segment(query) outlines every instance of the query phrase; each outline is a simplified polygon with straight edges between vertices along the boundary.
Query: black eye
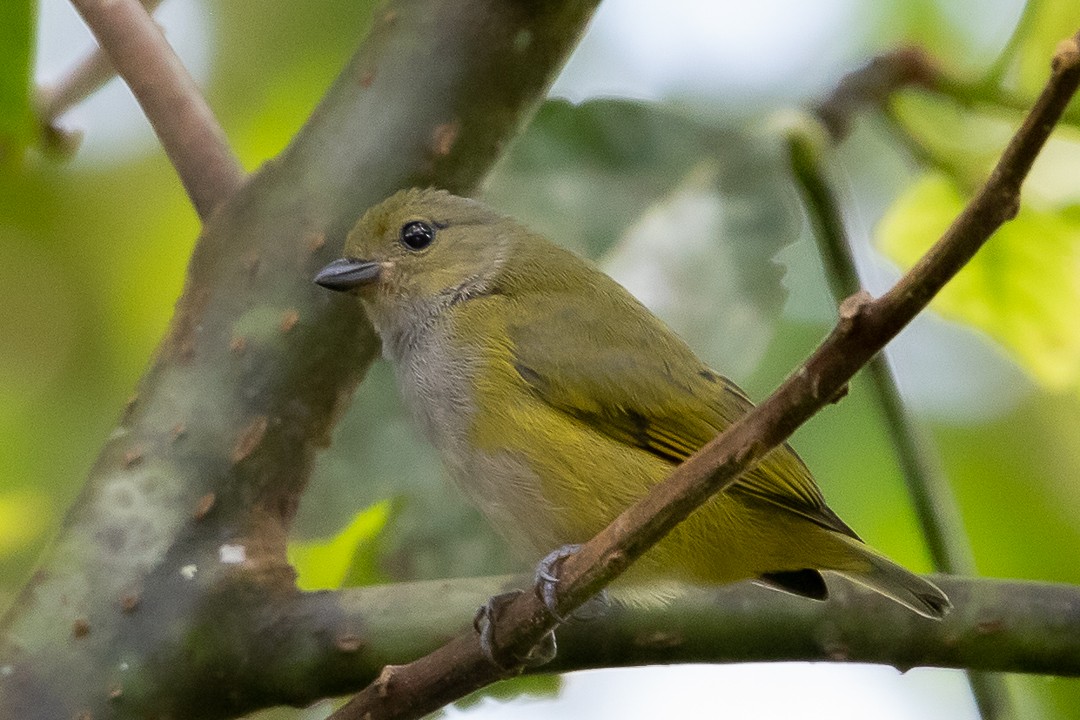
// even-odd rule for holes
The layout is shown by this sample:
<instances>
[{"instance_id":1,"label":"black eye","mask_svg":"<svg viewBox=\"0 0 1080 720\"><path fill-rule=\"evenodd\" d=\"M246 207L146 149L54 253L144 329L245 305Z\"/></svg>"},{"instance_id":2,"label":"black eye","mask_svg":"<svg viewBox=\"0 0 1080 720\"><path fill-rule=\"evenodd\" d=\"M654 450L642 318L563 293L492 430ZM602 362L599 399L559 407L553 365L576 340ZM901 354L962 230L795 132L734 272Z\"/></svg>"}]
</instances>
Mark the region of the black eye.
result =
<instances>
[{"instance_id":1,"label":"black eye","mask_svg":"<svg viewBox=\"0 0 1080 720\"><path fill-rule=\"evenodd\" d=\"M422 250L430 245L434 239L435 235L435 231L433 227L427 223L422 221L412 221L401 227L401 241L408 249L416 251Z\"/></svg>"}]
</instances>

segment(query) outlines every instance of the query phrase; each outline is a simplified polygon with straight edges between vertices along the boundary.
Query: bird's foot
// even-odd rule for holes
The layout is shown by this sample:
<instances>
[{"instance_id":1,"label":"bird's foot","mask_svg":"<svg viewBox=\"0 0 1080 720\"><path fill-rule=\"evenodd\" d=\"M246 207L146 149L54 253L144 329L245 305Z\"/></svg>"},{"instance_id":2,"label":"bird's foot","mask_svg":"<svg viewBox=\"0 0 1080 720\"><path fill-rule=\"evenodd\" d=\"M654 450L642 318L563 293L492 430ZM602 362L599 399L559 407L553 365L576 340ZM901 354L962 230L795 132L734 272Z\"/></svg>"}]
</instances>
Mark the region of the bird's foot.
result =
<instances>
[{"instance_id":1,"label":"bird's foot","mask_svg":"<svg viewBox=\"0 0 1080 720\"><path fill-rule=\"evenodd\" d=\"M562 623L566 619L557 612L557 594L558 572L559 567L565 559L576 553L581 548L581 544L567 544L549 553L538 564L534 575L535 591L550 613Z\"/></svg>"},{"instance_id":2,"label":"bird's foot","mask_svg":"<svg viewBox=\"0 0 1080 720\"><path fill-rule=\"evenodd\" d=\"M547 554L539 563L534 576L535 591L551 614L562 623L569 619L556 612L556 599L559 567L564 560L581 549L581 544L567 544ZM571 619L587 621L595 619L602 616L609 606L607 591L603 590L593 598L583 604L571 613Z\"/></svg>"},{"instance_id":3,"label":"bird's foot","mask_svg":"<svg viewBox=\"0 0 1080 720\"><path fill-rule=\"evenodd\" d=\"M554 632L550 632L523 656L514 655L507 661L498 657L494 629L498 615L505 606L524 591L516 590L494 596L476 612L473 624L478 635L482 652L489 661L507 671L523 666L534 667L548 663L555 657L557 648ZM577 544L567 544L551 552L539 562L534 575L534 591L552 616L561 623L567 619L557 612L557 589L559 565L582 547ZM607 593L601 592L597 597L584 604L572 615L576 618L587 619L598 617L607 605Z\"/></svg>"},{"instance_id":4,"label":"bird's foot","mask_svg":"<svg viewBox=\"0 0 1080 720\"><path fill-rule=\"evenodd\" d=\"M523 656L513 655L507 660L496 656L496 641L494 630L497 617L502 608L523 592L520 589L494 596L478 609L473 622L474 628L478 634L481 649L486 658L494 665L506 671L511 671L521 667L536 667L541 666L553 660L557 652L555 636L553 632L548 633Z\"/></svg>"}]
</instances>

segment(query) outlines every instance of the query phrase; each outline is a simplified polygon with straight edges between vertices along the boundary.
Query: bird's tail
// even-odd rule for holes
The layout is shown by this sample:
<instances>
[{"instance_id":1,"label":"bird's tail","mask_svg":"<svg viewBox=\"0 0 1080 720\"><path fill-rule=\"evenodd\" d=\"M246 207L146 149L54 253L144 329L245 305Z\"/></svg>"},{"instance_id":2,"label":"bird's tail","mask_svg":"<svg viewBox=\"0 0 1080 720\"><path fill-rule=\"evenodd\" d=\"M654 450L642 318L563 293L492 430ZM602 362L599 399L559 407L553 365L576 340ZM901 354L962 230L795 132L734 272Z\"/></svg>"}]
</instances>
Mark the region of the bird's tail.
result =
<instances>
[{"instance_id":1,"label":"bird's tail","mask_svg":"<svg viewBox=\"0 0 1080 720\"><path fill-rule=\"evenodd\" d=\"M836 572L885 596L901 604L922 616L934 619L941 619L952 606L947 596L934 584L897 564L875 550L856 539L838 535L869 565L869 569L861 568L857 571L836 570Z\"/></svg>"}]
</instances>

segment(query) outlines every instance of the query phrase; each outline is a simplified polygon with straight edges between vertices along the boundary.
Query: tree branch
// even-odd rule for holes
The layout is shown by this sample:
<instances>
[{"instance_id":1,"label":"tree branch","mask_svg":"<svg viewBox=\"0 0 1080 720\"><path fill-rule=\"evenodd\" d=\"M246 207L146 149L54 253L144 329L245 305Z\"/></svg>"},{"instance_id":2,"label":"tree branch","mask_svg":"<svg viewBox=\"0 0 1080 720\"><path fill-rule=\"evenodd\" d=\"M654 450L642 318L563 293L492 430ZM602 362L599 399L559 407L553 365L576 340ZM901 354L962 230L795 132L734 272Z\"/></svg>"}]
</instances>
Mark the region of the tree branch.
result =
<instances>
[{"instance_id":1,"label":"tree branch","mask_svg":"<svg viewBox=\"0 0 1080 720\"><path fill-rule=\"evenodd\" d=\"M158 136L200 218L205 221L219 204L233 195L245 180L245 175L213 113L194 82L146 9L136 0L71 0L96 36L101 47L135 96Z\"/></svg>"},{"instance_id":2,"label":"tree branch","mask_svg":"<svg viewBox=\"0 0 1080 720\"><path fill-rule=\"evenodd\" d=\"M818 604L746 583L688 591L663 607L630 607L614 603L596 618L569 621L559 632L559 656L550 664L527 672L557 672L657 664L816 661L875 663L904 669L927 665L992 671L1080 676L1080 586L939 576L934 578L964 611L951 613L943 622L929 622L853 582L833 582L829 601ZM326 592L250 598L250 605L263 604L259 624L251 623L248 604L223 607L212 630L228 635L220 653L212 658L190 657L182 660L196 667L176 673L182 682L197 676L208 703L219 701L222 687L230 697L229 714L239 715L275 705L305 706L319 699L345 694L378 679L398 683L398 666L436 648L447 637L463 629L473 613L489 597L523 582L519 575L399 583Z\"/></svg>"},{"instance_id":3,"label":"tree branch","mask_svg":"<svg viewBox=\"0 0 1080 720\"><path fill-rule=\"evenodd\" d=\"M940 69L931 57L919 47L902 47L875 57L863 67L844 76L833 91L815 107L814 111L835 141L843 140L849 134L852 119L867 106L881 108L898 90L908 87L938 88L944 80Z\"/></svg>"},{"instance_id":4,"label":"tree branch","mask_svg":"<svg viewBox=\"0 0 1080 720\"><path fill-rule=\"evenodd\" d=\"M826 404L841 398L851 377L928 304L931 298L957 273L1001 224L1014 216L1019 205L1019 186L1080 83L1080 43L1076 37L1063 42L1054 57L1052 76L988 180L939 241L890 291L876 301L861 293L841 303L839 323L814 354L766 400L680 466L641 501L630 508L562 565L557 604L558 615L566 616L602 588L708 498L725 488ZM492 665L482 653L474 633L465 632L427 656L403 666L369 686L334 715L337 719L417 718L500 678L507 672ZM527 591L508 603L495 623L494 633L506 657L522 656L558 624L535 594Z\"/></svg>"},{"instance_id":5,"label":"tree branch","mask_svg":"<svg viewBox=\"0 0 1080 720\"><path fill-rule=\"evenodd\" d=\"M549 665L525 672L558 672L661 664L802 661L860 662L889 665L902 670L923 666L1080 677L1080 587L1060 584L933 576L961 609L939 622L927 621L853 582L834 582L828 602L816 603L744 583L708 589L693 589L662 607L630 607L613 603L600 617L569 621L559 631L559 656ZM275 702L302 706L327 695L339 694L380 677L390 693L408 679L397 665L435 648L443 637L460 629L475 608L492 595L513 586L521 578L501 577L429 581L350 589L341 593L341 603L329 603L330 592L297 596L294 607L267 634L267 657L283 658L282 664L261 665L258 681L281 689ZM324 642L323 664L305 664L303 677L287 659L311 651L312 637Z\"/></svg>"},{"instance_id":6,"label":"tree branch","mask_svg":"<svg viewBox=\"0 0 1080 720\"><path fill-rule=\"evenodd\" d=\"M827 603L816 603L746 583L689 591L663 607L629 607L614 602L600 617L569 621L559 631L559 654L551 664L530 672L557 672L657 664L789 661L835 661L885 664L904 670L920 665L991 671L1080 676L1080 586L937 576L933 577L964 611L951 613L941 622L929 621L852 582L836 581ZM340 602L330 602L330 593L301 594L275 627L262 629L274 649L264 657L276 659L261 665L257 682L282 689L275 702L300 706L383 677L380 686L393 695L404 691L400 684L409 682L407 667L397 666L433 649L492 594L503 591L522 578L500 577L429 581L350 589L340 593ZM303 663L299 678L296 657L311 653L312 637L324 643L321 664Z\"/></svg>"},{"instance_id":7,"label":"tree branch","mask_svg":"<svg viewBox=\"0 0 1080 720\"><path fill-rule=\"evenodd\" d=\"M902 671L921 666L1079 676L1080 587L1071 585L931 576L963 611L950 613L941 623L918 617L897 604L852 582L833 582L827 603L812 602L745 583L689 595L671 606L672 619L664 616L667 608L647 609L618 608L611 620L572 622L560 629L560 656L551 669L562 671L590 668L692 662L830 661L887 664Z\"/></svg>"},{"instance_id":8,"label":"tree branch","mask_svg":"<svg viewBox=\"0 0 1080 720\"><path fill-rule=\"evenodd\" d=\"M55 83L39 87L37 109L39 122L53 135L63 135L64 131L55 125L59 117L94 93L116 75L116 70L101 48L97 47L72 68L68 73ZM151 15L160 4L162 0L139 0Z\"/></svg>"}]
</instances>

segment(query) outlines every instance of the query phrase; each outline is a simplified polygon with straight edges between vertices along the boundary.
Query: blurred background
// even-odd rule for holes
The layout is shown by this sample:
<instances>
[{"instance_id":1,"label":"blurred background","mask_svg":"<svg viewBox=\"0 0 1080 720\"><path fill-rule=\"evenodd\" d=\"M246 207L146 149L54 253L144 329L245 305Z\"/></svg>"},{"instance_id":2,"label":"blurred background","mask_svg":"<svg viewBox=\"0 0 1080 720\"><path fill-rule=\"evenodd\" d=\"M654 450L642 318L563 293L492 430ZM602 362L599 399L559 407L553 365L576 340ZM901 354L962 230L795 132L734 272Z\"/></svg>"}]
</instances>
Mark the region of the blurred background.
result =
<instances>
[{"instance_id":1,"label":"blurred background","mask_svg":"<svg viewBox=\"0 0 1080 720\"><path fill-rule=\"evenodd\" d=\"M1055 44L1080 26L1080 6L1071 0L668 0L607 0L534 122L493 173L483 192L491 203L596 259L677 329L708 361L760 399L808 354L833 324L836 309L777 135L795 112L824 97L842 76L882 51L909 43L924 47L961 83L953 97L903 93L885 112L860 115L848 140L826 156L828 174L842 207L866 287L880 293L945 225L991 162L1043 80ZM53 534L166 327L198 232L198 221L139 109L117 80L61 118L60 125L85 133L78 151L66 158L6 129L0 108L0 492L0 607L11 600ZM1037 167L1023 213L940 303L889 347L906 403L933 444L957 497L981 575L1080 583L1080 392L1080 121L1075 112ZM348 556L335 577L301 576L306 585L499 573L520 567L443 477L436 458L408 425L387 368L378 362L357 394L358 411L344 419L301 506L293 552L303 574L329 539L351 526ZM447 714L476 717L691 717L944 719L977 717L963 676L955 671L777 663L765 666L655 668L584 673L542 686L541 698L485 699ZM354 0L164 1L156 17L204 90L245 166L251 171L285 147L366 31L372 5ZM857 378L847 399L817 415L793 440L834 507L867 541L918 572L932 569L869 383ZM40 0L34 15L32 76L43 86L60 79L94 44L67 1ZM1010 677L1022 718L1080 718L1080 682L1038 677ZM265 717L324 717L325 706L302 711L273 711ZM0 74L17 74L10 54L0 56Z\"/></svg>"}]
</instances>

